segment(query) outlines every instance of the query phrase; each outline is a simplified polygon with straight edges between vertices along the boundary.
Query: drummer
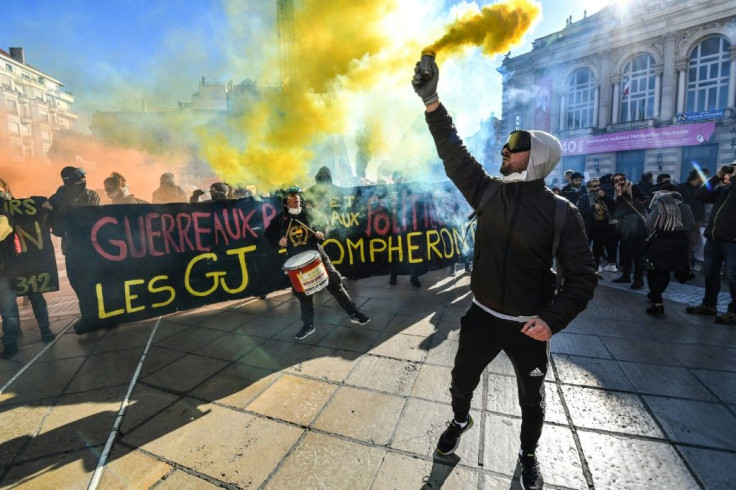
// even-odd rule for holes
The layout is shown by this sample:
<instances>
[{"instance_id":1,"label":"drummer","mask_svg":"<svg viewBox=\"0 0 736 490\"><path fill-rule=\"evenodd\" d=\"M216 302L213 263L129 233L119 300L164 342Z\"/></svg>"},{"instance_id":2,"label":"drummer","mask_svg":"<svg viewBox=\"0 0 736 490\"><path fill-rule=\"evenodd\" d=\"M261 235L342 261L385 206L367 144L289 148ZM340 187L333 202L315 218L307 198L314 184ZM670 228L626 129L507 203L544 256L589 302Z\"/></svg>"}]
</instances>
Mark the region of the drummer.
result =
<instances>
[{"instance_id":1,"label":"drummer","mask_svg":"<svg viewBox=\"0 0 736 490\"><path fill-rule=\"evenodd\" d=\"M270 238L273 245L278 237L278 246L286 248L287 256L291 257L300 253L311 250L318 251L329 278L329 282L326 288L334 296L338 303L350 317L350 321L355 324L366 325L371 319L359 311L343 284L343 278L333 265L321 245L325 237L324 232L318 230L325 230L327 225L325 217L302 201L299 186L294 186L287 189L284 194L284 205L283 212L272 220L266 231L266 236ZM297 297L300 303L303 326L293 338L300 341L315 332L314 321L314 303L313 296L293 290L293 294Z\"/></svg>"}]
</instances>

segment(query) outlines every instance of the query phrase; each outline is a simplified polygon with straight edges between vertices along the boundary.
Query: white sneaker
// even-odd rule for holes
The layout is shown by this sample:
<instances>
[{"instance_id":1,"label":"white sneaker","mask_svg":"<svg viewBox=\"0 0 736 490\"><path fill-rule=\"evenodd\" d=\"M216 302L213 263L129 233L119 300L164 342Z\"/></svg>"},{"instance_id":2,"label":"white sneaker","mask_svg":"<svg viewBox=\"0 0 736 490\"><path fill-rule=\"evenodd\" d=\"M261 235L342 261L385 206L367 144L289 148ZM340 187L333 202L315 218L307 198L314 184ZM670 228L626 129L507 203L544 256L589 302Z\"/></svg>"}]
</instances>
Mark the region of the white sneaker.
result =
<instances>
[{"instance_id":1,"label":"white sneaker","mask_svg":"<svg viewBox=\"0 0 736 490\"><path fill-rule=\"evenodd\" d=\"M604 267L599 265L597 272L600 273L604 271Z\"/></svg>"},{"instance_id":2,"label":"white sneaker","mask_svg":"<svg viewBox=\"0 0 736 490\"><path fill-rule=\"evenodd\" d=\"M605 266L604 270L610 272L618 272L618 270L615 264L613 264Z\"/></svg>"}]
</instances>

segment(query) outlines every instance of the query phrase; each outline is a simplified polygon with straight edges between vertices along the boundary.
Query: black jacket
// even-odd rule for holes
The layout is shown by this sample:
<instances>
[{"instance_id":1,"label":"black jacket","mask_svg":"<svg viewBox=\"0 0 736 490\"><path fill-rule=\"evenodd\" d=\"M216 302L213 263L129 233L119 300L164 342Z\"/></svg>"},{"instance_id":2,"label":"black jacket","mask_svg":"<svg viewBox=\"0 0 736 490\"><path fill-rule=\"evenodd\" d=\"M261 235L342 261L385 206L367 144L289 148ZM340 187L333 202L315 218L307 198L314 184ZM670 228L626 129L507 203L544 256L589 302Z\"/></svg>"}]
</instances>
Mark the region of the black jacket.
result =
<instances>
[{"instance_id":1,"label":"black jacket","mask_svg":"<svg viewBox=\"0 0 736 490\"><path fill-rule=\"evenodd\" d=\"M65 225L65 218L68 214L70 209L76 206L83 206L85 205L100 206L100 197L94 190L85 189L80 193L72 186L63 185L59 187L56 193L48 198L53 208L50 214L51 233L62 238L61 246L62 252L65 256L69 246L68 235Z\"/></svg>"},{"instance_id":2,"label":"black jacket","mask_svg":"<svg viewBox=\"0 0 736 490\"><path fill-rule=\"evenodd\" d=\"M561 189L561 195L573 204L577 205L579 200L582 196L586 194L585 190L585 186L574 187L572 184L568 184Z\"/></svg>"},{"instance_id":3,"label":"black jacket","mask_svg":"<svg viewBox=\"0 0 736 490\"><path fill-rule=\"evenodd\" d=\"M700 187L696 193L696 197L702 201L708 203L713 203L713 208L710 213L708 224L704 233L705 238L716 241L731 242L736 241L736 179L732 178L729 185L720 185L721 179L716 175Z\"/></svg>"},{"instance_id":4,"label":"black jacket","mask_svg":"<svg viewBox=\"0 0 736 490\"><path fill-rule=\"evenodd\" d=\"M489 188L497 188L495 193L480 212L478 217L471 282L472 292L480 303L500 313L516 316L538 315L555 333L561 330L583 310L593 295L597 280L595 263L584 232L582 219L576 208L569 203L557 254L557 258L565 280L562 291L555 296L556 279L551 269L553 262L552 252L555 223L555 196L544 184L543 175L535 174L535 180L513 183L503 183L499 178L492 178L468 152L458 135L444 106L440 106L437 110L426 114L426 119L447 174L474 209L478 207L484 193ZM533 138L532 155L535 151L535 142Z\"/></svg>"},{"instance_id":5,"label":"black jacket","mask_svg":"<svg viewBox=\"0 0 736 490\"><path fill-rule=\"evenodd\" d=\"M689 205L696 223L702 222L704 219L704 212L705 204L700 200L696 198L696 194L700 187L698 186L693 186L688 182L684 182L677 185L676 189L683 199L684 203Z\"/></svg>"}]
</instances>

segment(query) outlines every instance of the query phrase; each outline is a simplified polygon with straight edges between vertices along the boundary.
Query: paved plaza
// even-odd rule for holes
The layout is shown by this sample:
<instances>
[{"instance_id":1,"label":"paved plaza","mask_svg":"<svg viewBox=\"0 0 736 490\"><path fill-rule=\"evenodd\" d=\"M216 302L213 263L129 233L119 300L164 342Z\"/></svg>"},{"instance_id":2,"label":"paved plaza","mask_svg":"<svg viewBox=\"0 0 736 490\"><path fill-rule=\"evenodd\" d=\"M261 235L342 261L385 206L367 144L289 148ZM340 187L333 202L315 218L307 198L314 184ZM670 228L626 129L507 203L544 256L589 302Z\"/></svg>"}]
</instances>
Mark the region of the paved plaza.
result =
<instances>
[{"instance_id":1,"label":"paved plaza","mask_svg":"<svg viewBox=\"0 0 736 490\"><path fill-rule=\"evenodd\" d=\"M421 289L413 288L405 276L392 288L386 276L347 282L358 304L373 320L366 326L353 326L326 291L317 295L316 333L299 343L292 338L300 326L299 305L288 291L201 308L78 337L70 328L79 313L67 282L61 291L48 296L57 341L43 345L28 305L22 307L22 351L11 361L0 359L0 486L4 488L123 488L412 489L520 489L516 457L520 419L513 368L503 354L489 366L474 397L472 414L477 424L464 436L453 458L433 458L435 444L451 415L448 387L458 337L459 319L471 300L468 274L443 270L423 276ZM714 324L712 318L685 315L684 304L673 302L703 292L699 287L674 285L663 318L646 316L644 295L612 286L608 274L586 311L552 340L553 363L546 383L547 417L538 454L548 488L594 489L733 489L736 482L736 326Z\"/></svg>"}]
</instances>

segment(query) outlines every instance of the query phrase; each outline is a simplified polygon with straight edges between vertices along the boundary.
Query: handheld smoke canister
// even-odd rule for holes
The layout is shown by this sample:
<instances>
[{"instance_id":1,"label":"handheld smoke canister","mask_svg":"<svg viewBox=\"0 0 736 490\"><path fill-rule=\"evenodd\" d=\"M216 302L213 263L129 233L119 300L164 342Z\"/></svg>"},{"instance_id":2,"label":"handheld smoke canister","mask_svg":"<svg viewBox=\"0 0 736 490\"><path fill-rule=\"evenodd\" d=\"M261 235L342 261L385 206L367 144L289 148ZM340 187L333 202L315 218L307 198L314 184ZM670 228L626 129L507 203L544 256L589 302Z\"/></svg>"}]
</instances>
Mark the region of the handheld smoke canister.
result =
<instances>
[{"instance_id":1,"label":"handheld smoke canister","mask_svg":"<svg viewBox=\"0 0 736 490\"><path fill-rule=\"evenodd\" d=\"M426 48L422 50L421 55L419 69L419 74L421 75L422 79L427 80L431 79L433 75L432 70L432 66L434 59L435 61L436 53L432 48Z\"/></svg>"}]
</instances>

